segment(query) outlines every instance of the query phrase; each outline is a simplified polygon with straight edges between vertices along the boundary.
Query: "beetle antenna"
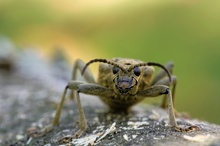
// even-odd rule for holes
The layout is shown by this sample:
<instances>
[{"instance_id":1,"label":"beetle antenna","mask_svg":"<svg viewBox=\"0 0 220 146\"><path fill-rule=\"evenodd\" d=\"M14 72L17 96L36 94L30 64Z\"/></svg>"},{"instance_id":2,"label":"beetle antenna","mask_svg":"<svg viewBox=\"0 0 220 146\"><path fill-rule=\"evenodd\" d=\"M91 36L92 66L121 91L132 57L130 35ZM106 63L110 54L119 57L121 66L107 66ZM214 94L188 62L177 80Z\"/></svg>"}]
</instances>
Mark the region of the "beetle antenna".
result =
<instances>
[{"instance_id":1,"label":"beetle antenna","mask_svg":"<svg viewBox=\"0 0 220 146\"><path fill-rule=\"evenodd\" d=\"M145 63L141 63L134 65L132 69L136 67L143 66L147 66L145 65L152 66L157 66L163 69L167 74L169 78L170 83L172 83L172 80L170 71L164 66L158 63L152 62L147 62Z\"/></svg>"},{"instance_id":2,"label":"beetle antenna","mask_svg":"<svg viewBox=\"0 0 220 146\"><path fill-rule=\"evenodd\" d=\"M116 63L112 61L105 59L94 59L92 60L91 60L87 63L86 64L83 69L81 73L83 75L87 67L91 64L95 62L100 62L109 64L117 67L123 70L124 70L123 67Z\"/></svg>"}]
</instances>

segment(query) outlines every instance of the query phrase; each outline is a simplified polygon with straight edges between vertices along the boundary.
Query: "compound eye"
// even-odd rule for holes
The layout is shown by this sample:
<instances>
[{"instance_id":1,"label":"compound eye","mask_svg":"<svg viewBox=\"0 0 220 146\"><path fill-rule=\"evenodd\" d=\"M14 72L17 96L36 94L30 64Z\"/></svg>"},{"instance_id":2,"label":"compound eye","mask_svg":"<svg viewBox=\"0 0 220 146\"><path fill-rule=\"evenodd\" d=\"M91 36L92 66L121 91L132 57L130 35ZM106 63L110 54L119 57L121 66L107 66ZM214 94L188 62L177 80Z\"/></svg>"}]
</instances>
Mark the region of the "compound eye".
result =
<instances>
[{"instance_id":1,"label":"compound eye","mask_svg":"<svg viewBox=\"0 0 220 146\"><path fill-rule=\"evenodd\" d=\"M118 67L114 67L113 69L113 73L116 74L119 70L119 68Z\"/></svg>"},{"instance_id":2,"label":"compound eye","mask_svg":"<svg viewBox=\"0 0 220 146\"><path fill-rule=\"evenodd\" d=\"M134 73L137 77L138 76L142 73L141 72L139 67L135 67L134 69Z\"/></svg>"}]
</instances>

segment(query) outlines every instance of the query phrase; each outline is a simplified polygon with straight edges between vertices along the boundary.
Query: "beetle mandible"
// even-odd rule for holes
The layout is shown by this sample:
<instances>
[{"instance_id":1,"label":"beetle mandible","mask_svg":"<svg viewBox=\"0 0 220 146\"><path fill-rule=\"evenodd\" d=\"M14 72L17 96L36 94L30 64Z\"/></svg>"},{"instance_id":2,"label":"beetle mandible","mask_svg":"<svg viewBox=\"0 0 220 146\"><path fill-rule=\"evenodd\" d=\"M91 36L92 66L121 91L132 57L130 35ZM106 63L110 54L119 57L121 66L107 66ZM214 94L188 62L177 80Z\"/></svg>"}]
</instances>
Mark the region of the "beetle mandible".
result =
<instances>
[{"instance_id":1,"label":"beetle mandible","mask_svg":"<svg viewBox=\"0 0 220 146\"><path fill-rule=\"evenodd\" d=\"M78 59L75 63L73 70L72 76L72 80L68 83L64 90L61 100L57 108L55 116L51 125L46 128L47 132L55 126L59 124L60 117L67 90L68 89L72 90L71 96L75 96L79 112L79 125L80 129L76 133L74 137L80 137L83 132L87 128L87 124L83 108L82 107L79 95L79 93L82 93L99 96L104 103L109 106L110 110L114 112L128 112L133 105L139 102L148 97L156 97L163 94L166 95L162 103L163 108L168 108L169 121L170 127L171 127L178 131L184 131L188 132L200 129L196 126L191 126L186 128L182 128L178 126L176 120L174 112L173 103L176 84L176 77L171 74L173 67L173 63L169 62L166 66L153 62L143 62L139 60L123 58L114 58L109 60L105 59L94 59L85 64L82 60ZM87 67L91 64L96 62L100 62L98 78L97 83L95 80L91 72ZM77 70L80 70L86 82L76 80L76 76ZM161 68L161 69L153 79L154 71L154 67L152 66L157 66ZM173 86L173 92L170 91L169 86Z\"/></svg>"}]
</instances>

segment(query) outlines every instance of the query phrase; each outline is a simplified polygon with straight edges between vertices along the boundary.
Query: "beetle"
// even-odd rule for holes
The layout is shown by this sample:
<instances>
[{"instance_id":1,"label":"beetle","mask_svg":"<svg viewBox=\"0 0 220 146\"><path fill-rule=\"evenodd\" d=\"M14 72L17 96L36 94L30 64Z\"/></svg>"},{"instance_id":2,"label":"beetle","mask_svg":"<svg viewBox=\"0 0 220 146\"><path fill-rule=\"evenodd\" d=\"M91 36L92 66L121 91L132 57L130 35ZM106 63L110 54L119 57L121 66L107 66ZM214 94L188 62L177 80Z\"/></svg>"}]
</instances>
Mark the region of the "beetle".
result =
<instances>
[{"instance_id":1,"label":"beetle","mask_svg":"<svg viewBox=\"0 0 220 146\"><path fill-rule=\"evenodd\" d=\"M87 127L87 124L84 112L80 99L79 94L82 93L99 96L102 101L107 105L112 112L129 112L130 108L135 104L139 102L148 97L156 97L163 94L166 95L162 103L163 108L168 108L169 121L169 125L177 131L183 131L188 132L200 129L196 126L191 126L186 128L182 128L179 126L177 124L174 112L173 103L176 84L176 77L171 74L173 68L173 64L171 61L164 66L158 63L152 62L143 62L139 60L124 58L114 58L109 60L105 59L94 59L86 63L79 59L75 63L72 74L72 80L68 83L63 92L61 100L57 108L55 116L53 120L52 124L45 128L48 132L55 126L59 124L60 117L66 94L68 89L72 90L71 97L75 96L79 112L79 126L80 128L73 137L80 137ZM98 78L97 83L95 80L92 73L88 68L89 65L96 62L100 62ZM77 70L79 70L83 76L85 80L84 82L76 80ZM153 79L154 71L154 66L160 67L161 69ZM172 93L169 87L173 86Z\"/></svg>"}]
</instances>

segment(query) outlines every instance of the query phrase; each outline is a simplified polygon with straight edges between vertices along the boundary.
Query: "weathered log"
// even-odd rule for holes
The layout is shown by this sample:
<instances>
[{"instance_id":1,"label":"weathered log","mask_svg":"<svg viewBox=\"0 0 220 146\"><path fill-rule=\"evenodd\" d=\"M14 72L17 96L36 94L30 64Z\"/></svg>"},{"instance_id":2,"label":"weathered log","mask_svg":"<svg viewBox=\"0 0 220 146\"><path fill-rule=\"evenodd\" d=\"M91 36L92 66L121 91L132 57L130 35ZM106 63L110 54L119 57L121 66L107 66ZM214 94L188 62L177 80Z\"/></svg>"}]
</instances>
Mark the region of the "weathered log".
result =
<instances>
[{"instance_id":1,"label":"weathered log","mask_svg":"<svg viewBox=\"0 0 220 146\"><path fill-rule=\"evenodd\" d=\"M20 52L17 56L17 60L14 65L17 69L10 72L0 71L0 78L0 145L45 145L47 146L58 145L60 139L75 133L78 129L78 113L75 101L73 100L67 99L63 110L60 125L56 127L50 132L40 137L38 133L27 134L26 131L29 127L38 132L37 128L41 129L52 121L53 116L63 90L70 76L62 75L62 72L67 72L71 73L70 69L61 65L50 64L38 57L37 53L29 52ZM81 94L81 98L88 124L88 128L80 138L70 140L69 143L73 145L148 145L214 145L220 145L220 126L193 119L187 119L179 117L177 119L178 124L183 127L191 125L197 125L200 129L200 131L189 133L175 131L168 126L168 116L167 111L157 106L142 104L135 106L129 115L108 113L108 110L106 106L102 104L98 97Z\"/></svg>"}]
</instances>

